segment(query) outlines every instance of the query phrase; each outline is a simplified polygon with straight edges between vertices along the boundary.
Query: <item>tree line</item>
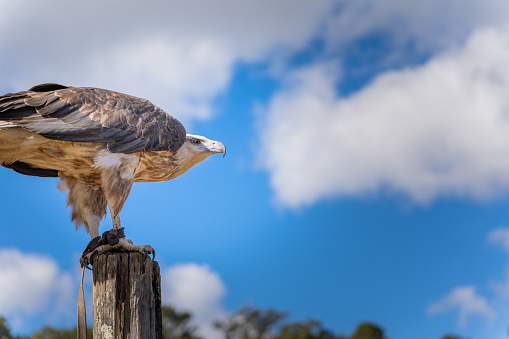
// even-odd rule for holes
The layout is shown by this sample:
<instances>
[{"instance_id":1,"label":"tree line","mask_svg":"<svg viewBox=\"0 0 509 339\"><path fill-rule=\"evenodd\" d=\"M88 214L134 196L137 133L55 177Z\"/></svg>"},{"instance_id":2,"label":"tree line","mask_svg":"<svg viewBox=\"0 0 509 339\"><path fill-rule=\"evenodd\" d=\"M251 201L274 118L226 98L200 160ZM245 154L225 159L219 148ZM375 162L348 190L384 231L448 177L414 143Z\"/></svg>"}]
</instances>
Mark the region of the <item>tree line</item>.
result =
<instances>
[{"instance_id":1,"label":"tree line","mask_svg":"<svg viewBox=\"0 0 509 339\"><path fill-rule=\"evenodd\" d=\"M245 306L225 319L214 323L214 327L222 333L225 339L390 339L384 334L384 330L374 323L364 322L358 325L352 334L348 335L335 333L328 329L324 328L319 320L309 320L294 322L287 322L288 313L271 309L263 310ZM192 323L192 315L187 312L180 312L169 306L162 306L163 339L207 339L199 336L197 329ZM28 337L12 335L5 318L0 317L0 339L76 339L76 329L57 329L50 327L45 327ZM440 339L467 339L452 335L445 335ZM86 338L93 339L92 330L88 329Z\"/></svg>"}]
</instances>

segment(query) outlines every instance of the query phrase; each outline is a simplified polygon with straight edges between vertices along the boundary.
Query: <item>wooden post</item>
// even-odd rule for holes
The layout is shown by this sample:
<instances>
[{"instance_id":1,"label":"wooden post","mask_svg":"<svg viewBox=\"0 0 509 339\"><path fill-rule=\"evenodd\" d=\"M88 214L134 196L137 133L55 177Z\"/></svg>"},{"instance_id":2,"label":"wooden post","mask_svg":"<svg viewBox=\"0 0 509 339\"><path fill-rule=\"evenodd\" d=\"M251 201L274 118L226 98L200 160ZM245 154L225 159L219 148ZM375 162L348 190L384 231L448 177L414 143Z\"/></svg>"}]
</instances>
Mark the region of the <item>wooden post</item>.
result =
<instances>
[{"instance_id":1,"label":"wooden post","mask_svg":"<svg viewBox=\"0 0 509 339\"><path fill-rule=\"evenodd\" d=\"M105 253L94 258L93 263L93 339L162 339L161 294L161 281L159 264L141 253L129 252L131 253Z\"/></svg>"}]
</instances>

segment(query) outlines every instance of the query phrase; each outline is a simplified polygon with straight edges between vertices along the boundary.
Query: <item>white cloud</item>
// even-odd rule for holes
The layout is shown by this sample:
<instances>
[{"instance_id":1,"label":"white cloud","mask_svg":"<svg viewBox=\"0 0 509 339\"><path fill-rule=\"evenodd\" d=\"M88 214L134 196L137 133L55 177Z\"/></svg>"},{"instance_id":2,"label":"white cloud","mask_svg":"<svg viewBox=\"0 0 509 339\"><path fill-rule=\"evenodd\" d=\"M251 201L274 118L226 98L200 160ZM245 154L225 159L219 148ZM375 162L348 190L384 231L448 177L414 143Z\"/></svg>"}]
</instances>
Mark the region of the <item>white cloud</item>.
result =
<instances>
[{"instance_id":1,"label":"white cloud","mask_svg":"<svg viewBox=\"0 0 509 339\"><path fill-rule=\"evenodd\" d=\"M231 76L231 66L235 60L227 45L221 46L219 42L209 41L185 41L175 38L172 44L168 43L168 36L154 36L139 42L127 43L116 47L104 54L92 56L88 61L91 71L87 76L86 82L103 81L103 87L110 88L117 88L121 91L134 93L138 96L148 97L155 103L161 103L184 123L189 122L190 118L202 120L210 118L212 114L211 101L226 87ZM108 74L108 79L103 78L103 74Z\"/></svg>"},{"instance_id":2,"label":"white cloud","mask_svg":"<svg viewBox=\"0 0 509 339\"><path fill-rule=\"evenodd\" d=\"M44 2L0 0L0 72L5 90L24 90L39 82L59 82L72 85L86 85L109 88L148 98L182 120L211 118L213 99L225 89L232 76L235 63L243 61L259 61L277 53L297 50L303 47L316 33L333 4L332 0L316 2L310 1L259 1L242 2L226 0L212 2L192 1L139 2L135 1L101 1L71 2L60 0Z\"/></svg>"},{"instance_id":3,"label":"white cloud","mask_svg":"<svg viewBox=\"0 0 509 339\"><path fill-rule=\"evenodd\" d=\"M476 294L476 288L473 286L460 286L455 288L447 295L438 301L430 305L427 310L429 315L434 315L457 309L459 317L459 325L462 327L466 326L469 317L476 316L480 316L492 321L496 316L495 312L488 304L485 298Z\"/></svg>"},{"instance_id":4,"label":"white cloud","mask_svg":"<svg viewBox=\"0 0 509 339\"><path fill-rule=\"evenodd\" d=\"M498 228L489 232L487 239L490 243L496 244L502 247L509 255L509 228ZM504 281L496 282L492 282L492 287L497 294L505 299L509 298L509 267L505 269ZM505 308L507 307L506 302L503 307Z\"/></svg>"},{"instance_id":5,"label":"white cloud","mask_svg":"<svg viewBox=\"0 0 509 339\"><path fill-rule=\"evenodd\" d=\"M20 333L27 333L27 327L36 328L42 324L69 323L75 317L69 317L69 309L74 310L76 306L78 281L74 280L69 273L61 270L54 259L40 254L27 254L15 249L0 248L0 316L5 316L15 332ZM213 322L225 318L227 314L220 303L226 292L226 288L219 275L207 266L190 263L173 266L161 272L162 280L162 296L163 304L169 304L181 311L188 311L192 314L193 324L198 327L198 333L206 338L215 339L223 338L221 333L213 327ZM91 315L91 288L86 287L86 295L87 301L87 313ZM86 276L85 285L91 285L91 274Z\"/></svg>"},{"instance_id":6,"label":"white cloud","mask_svg":"<svg viewBox=\"0 0 509 339\"><path fill-rule=\"evenodd\" d=\"M220 333L212 326L214 321L223 319L226 314L221 305L221 300L225 294L226 289L219 275L215 272L211 271L207 265L199 265L191 263L178 265L171 267L162 273L162 296L163 302L173 306L178 310L189 311L192 315L201 335L207 338L221 338Z\"/></svg>"},{"instance_id":7,"label":"white cloud","mask_svg":"<svg viewBox=\"0 0 509 339\"><path fill-rule=\"evenodd\" d=\"M274 96L265 111L260 125L261 147L260 158L263 166L270 171L272 184L279 202L292 207L310 204L325 197L363 194L377 191L382 188L406 194L418 202L426 202L440 195L458 195L486 199L509 189L509 88L509 40L507 34L494 30L482 30L475 33L462 48L454 49L440 55L420 67L384 73L357 93L349 97L339 97L334 86L340 73L324 63L294 72L287 78L287 86Z\"/></svg>"},{"instance_id":8,"label":"white cloud","mask_svg":"<svg viewBox=\"0 0 509 339\"><path fill-rule=\"evenodd\" d=\"M478 336L488 338L502 338L507 333L507 323L506 319L509 294L509 271L506 269L504 280L499 282L490 282L489 286L493 293L489 294L485 297L478 294L475 286L471 285L467 286L459 286L450 290L452 291L439 300L431 304L427 309L428 315L433 316L439 314L457 311L458 315L458 323L459 327L464 328L468 325L469 319L476 316L488 320L489 325L482 330L478 329ZM509 253L509 229L505 228L498 228L489 232L486 239L491 243L498 244Z\"/></svg>"},{"instance_id":9,"label":"white cloud","mask_svg":"<svg viewBox=\"0 0 509 339\"><path fill-rule=\"evenodd\" d=\"M440 0L418 1L396 0L379 1L367 0L351 0L343 2L335 15L328 18L328 28L325 35L326 39L333 49L345 42L349 42L371 34L386 33L396 44L403 45L413 44L418 49L429 51L439 50L461 42L469 36L473 30L483 27L503 27L508 23L506 14L509 9L509 2L502 0L488 0L480 2L476 0Z\"/></svg>"},{"instance_id":10,"label":"white cloud","mask_svg":"<svg viewBox=\"0 0 509 339\"><path fill-rule=\"evenodd\" d=\"M69 306L75 303L72 277L67 273L60 270L54 260L43 255L23 253L16 249L0 249L0 314L14 320L14 330L22 330L26 319L44 310L46 321L50 321L62 315L67 315Z\"/></svg>"},{"instance_id":11,"label":"white cloud","mask_svg":"<svg viewBox=\"0 0 509 339\"><path fill-rule=\"evenodd\" d=\"M493 230L488 234L487 238L489 242L497 244L501 246L507 251L509 251L509 228L498 228Z\"/></svg>"}]
</instances>

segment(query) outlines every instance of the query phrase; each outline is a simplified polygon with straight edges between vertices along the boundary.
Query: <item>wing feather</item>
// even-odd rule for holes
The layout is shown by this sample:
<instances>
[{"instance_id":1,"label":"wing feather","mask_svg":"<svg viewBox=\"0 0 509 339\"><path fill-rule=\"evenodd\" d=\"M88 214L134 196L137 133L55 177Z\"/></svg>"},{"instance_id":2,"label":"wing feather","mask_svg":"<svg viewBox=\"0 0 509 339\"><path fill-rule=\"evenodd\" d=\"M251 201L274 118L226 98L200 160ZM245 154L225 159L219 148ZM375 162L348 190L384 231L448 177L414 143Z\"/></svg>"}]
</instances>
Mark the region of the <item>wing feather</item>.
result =
<instances>
[{"instance_id":1,"label":"wing feather","mask_svg":"<svg viewBox=\"0 0 509 339\"><path fill-rule=\"evenodd\" d=\"M186 133L185 129L179 121L147 100L108 90L86 87L67 87L56 84L43 84L34 87L28 91L3 95L0 99L0 121L7 121L12 122L21 127L51 139L71 141L106 143L110 152L126 153L158 151L165 150L175 151L181 147L185 140Z\"/></svg>"}]
</instances>

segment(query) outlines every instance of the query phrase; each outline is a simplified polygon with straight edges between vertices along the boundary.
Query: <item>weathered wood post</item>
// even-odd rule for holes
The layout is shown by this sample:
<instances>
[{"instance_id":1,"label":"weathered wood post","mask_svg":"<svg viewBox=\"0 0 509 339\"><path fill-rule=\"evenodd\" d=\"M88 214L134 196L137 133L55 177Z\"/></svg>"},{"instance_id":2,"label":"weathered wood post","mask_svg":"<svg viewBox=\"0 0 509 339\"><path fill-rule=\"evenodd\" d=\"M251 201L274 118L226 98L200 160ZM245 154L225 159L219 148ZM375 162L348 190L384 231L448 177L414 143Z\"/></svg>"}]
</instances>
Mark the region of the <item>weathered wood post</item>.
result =
<instances>
[{"instance_id":1,"label":"weathered wood post","mask_svg":"<svg viewBox=\"0 0 509 339\"><path fill-rule=\"evenodd\" d=\"M161 281L159 264L141 253L129 252L131 253L106 253L93 258L93 339L162 339L161 296Z\"/></svg>"}]
</instances>

